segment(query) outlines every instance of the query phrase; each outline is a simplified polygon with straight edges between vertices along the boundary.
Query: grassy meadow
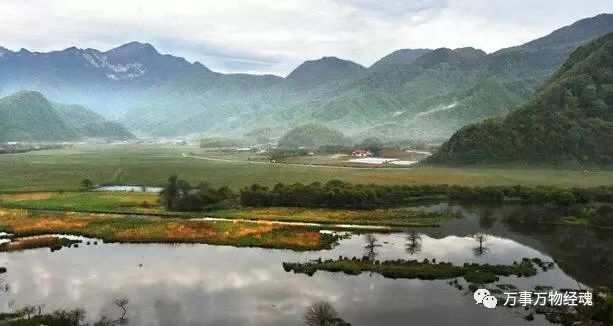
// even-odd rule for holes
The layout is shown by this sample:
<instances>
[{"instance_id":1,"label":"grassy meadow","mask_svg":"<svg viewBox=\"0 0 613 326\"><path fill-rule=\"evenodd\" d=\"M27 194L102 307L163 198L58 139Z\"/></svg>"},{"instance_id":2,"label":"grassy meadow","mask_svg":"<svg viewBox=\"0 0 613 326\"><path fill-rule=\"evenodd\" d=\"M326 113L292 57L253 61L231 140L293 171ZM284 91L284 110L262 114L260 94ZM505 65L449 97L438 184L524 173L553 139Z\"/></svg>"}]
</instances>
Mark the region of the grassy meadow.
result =
<instances>
[{"instance_id":1,"label":"grassy meadow","mask_svg":"<svg viewBox=\"0 0 613 326\"><path fill-rule=\"evenodd\" d=\"M16 208L40 210L55 210L70 211L93 212L112 212L152 214L157 214L164 213L158 202L159 195L155 193L86 192L29 192L27 193L8 193L0 194L0 206L10 208Z\"/></svg>"},{"instance_id":2,"label":"grassy meadow","mask_svg":"<svg viewBox=\"0 0 613 326\"><path fill-rule=\"evenodd\" d=\"M57 234L69 234L101 239L107 242L149 243L204 243L220 245L247 246L271 248L281 248L299 250L310 250L328 248L336 240L334 236L327 234L323 234L311 228L296 226L287 226L262 223L251 223L232 221L210 221L163 218L149 218L125 217L117 215L68 212L64 213L41 212L16 209L6 209L0 208L0 230L11 233L16 237Z\"/></svg>"},{"instance_id":3,"label":"grassy meadow","mask_svg":"<svg viewBox=\"0 0 613 326\"><path fill-rule=\"evenodd\" d=\"M347 224L370 225L379 225L405 227L427 227L438 226L441 221L459 217L459 215L452 213L439 213L400 209L383 210L385 209L365 210L331 209L321 208L300 208L273 207L269 208L256 208L230 209L211 212L207 215L225 218L259 220L294 222L305 222L327 224Z\"/></svg>"},{"instance_id":4,"label":"grassy meadow","mask_svg":"<svg viewBox=\"0 0 613 326\"><path fill-rule=\"evenodd\" d=\"M383 209L365 210L310 208L293 208L281 207L259 208L225 209L202 212L185 212L169 211L158 202L159 195L154 193L86 192L21 192L0 194L0 207L18 209L50 211L82 212L99 213L114 213L130 215L148 215L179 218L212 217L241 220L265 221L301 222L328 224L347 224L415 227L422 226L437 226L441 221L457 217L455 213L434 213L402 209Z\"/></svg>"},{"instance_id":5,"label":"grassy meadow","mask_svg":"<svg viewBox=\"0 0 613 326\"><path fill-rule=\"evenodd\" d=\"M529 168L464 168L418 167L407 169L351 168L257 163L248 161L248 155L223 155L193 147L150 145L105 145L83 146L73 148L0 155L0 192L55 191L69 191L79 189L81 179L89 178L96 184L120 184L162 186L171 174L176 174L189 182L196 183L201 180L206 180L217 186L226 185L236 189L256 182L271 186L279 182L285 183L323 181L338 179L353 183L400 184L453 184L483 186L488 185L552 185L566 187L576 186L581 187L613 184L613 171L594 172ZM181 153L191 153L198 156L222 158L229 161L215 161L186 157Z\"/></svg>"}]
</instances>

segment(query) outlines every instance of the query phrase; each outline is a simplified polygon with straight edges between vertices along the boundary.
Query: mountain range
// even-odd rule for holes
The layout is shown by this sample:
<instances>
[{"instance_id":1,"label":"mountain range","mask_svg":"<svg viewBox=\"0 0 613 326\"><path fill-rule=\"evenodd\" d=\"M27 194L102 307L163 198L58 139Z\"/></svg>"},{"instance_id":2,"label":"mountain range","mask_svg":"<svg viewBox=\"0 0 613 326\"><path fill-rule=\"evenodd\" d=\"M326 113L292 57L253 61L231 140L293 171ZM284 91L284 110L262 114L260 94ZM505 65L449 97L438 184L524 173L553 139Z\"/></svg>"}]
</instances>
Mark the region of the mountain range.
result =
<instances>
[{"instance_id":1,"label":"mountain range","mask_svg":"<svg viewBox=\"0 0 613 326\"><path fill-rule=\"evenodd\" d=\"M108 121L99 115L79 105L65 105L48 101L41 93L33 91L23 91L0 99L0 142L25 141L45 142L50 141L73 141L85 139L104 139L109 140L130 139L135 137L127 129L116 122Z\"/></svg>"},{"instance_id":2,"label":"mountain range","mask_svg":"<svg viewBox=\"0 0 613 326\"><path fill-rule=\"evenodd\" d=\"M214 72L198 62L191 63L182 58L160 54L152 45L133 42L108 51L75 48L45 53L31 52L27 50L11 51L0 46L0 95L7 95L23 90L39 91L54 102L80 104L110 119L118 121L138 135L158 136L209 135L241 135L269 127L274 138L295 126L308 123L325 124L357 139L373 135L386 139L406 139L435 142L444 140L465 125L494 116L503 116L528 99L567 58L578 47L613 30L613 14L604 14L581 20L528 43L488 54L476 48L403 49L393 52L369 67L334 57L306 61L284 78L272 75L224 74Z\"/></svg>"},{"instance_id":3,"label":"mountain range","mask_svg":"<svg viewBox=\"0 0 613 326\"><path fill-rule=\"evenodd\" d=\"M484 121L464 127L452 136L429 161L434 163L457 164L478 163L482 164L515 162L543 164L568 164L574 166L613 166L613 33L609 33L581 47L572 54L568 60L535 94L528 102L502 119L491 118Z\"/></svg>"}]
</instances>

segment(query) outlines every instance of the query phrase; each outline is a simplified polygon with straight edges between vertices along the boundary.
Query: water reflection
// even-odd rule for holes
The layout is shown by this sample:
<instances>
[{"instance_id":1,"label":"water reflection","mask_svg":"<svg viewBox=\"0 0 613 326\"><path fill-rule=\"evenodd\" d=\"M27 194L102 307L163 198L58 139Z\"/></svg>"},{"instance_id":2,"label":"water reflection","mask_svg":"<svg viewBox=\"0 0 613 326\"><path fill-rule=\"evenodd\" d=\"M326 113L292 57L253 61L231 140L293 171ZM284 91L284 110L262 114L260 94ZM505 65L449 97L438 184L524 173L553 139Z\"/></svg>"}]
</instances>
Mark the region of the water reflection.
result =
<instances>
[{"instance_id":1,"label":"water reflection","mask_svg":"<svg viewBox=\"0 0 613 326\"><path fill-rule=\"evenodd\" d=\"M529 322L504 309L489 310L475 304L471 295L450 286L444 281L400 280L386 279L379 275L364 274L357 276L320 272L311 277L301 274L286 273L280 266L283 261L305 261L310 259L364 256L374 260L407 259L433 259L461 264L468 262L499 264L509 264L524 257L537 257L549 262L554 257L557 266L530 278L505 277L499 282L514 284L521 290L530 290L539 284L556 288L577 287L577 281L591 286L613 284L611 267L613 242L611 233L584 228L567 228L547 226L524 226L509 222L508 216L517 216L518 210L512 207L497 208L486 211L481 207L452 207L464 212L465 217L436 228L407 229L404 233L355 235L343 240L332 250L305 252L201 245L123 244L107 244L66 249L52 253L47 250L35 250L0 254L0 263L9 269L2 277L9 286L6 293L0 293L0 309L9 312L9 306L44 305L47 312L59 308L84 308L92 319L104 316L111 320L122 319L132 325L303 325L305 311L314 303L324 300L330 303L339 315L354 325L405 325L408 319L415 324L447 325L452 324L545 325L545 321L538 314L535 321ZM446 313L439 313L442 306Z\"/></svg>"},{"instance_id":2,"label":"water reflection","mask_svg":"<svg viewBox=\"0 0 613 326\"><path fill-rule=\"evenodd\" d=\"M494 209L491 207L484 207L479 209L479 226L484 229L490 229L494 226L495 220L494 216L493 218L494 213Z\"/></svg>"},{"instance_id":3,"label":"water reflection","mask_svg":"<svg viewBox=\"0 0 613 326\"><path fill-rule=\"evenodd\" d=\"M305 325L310 326L340 326L351 325L351 324L342 319L332 304L328 301L322 300L315 303L308 307L304 315L304 319Z\"/></svg>"},{"instance_id":4,"label":"water reflection","mask_svg":"<svg viewBox=\"0 0 613 326\"><path fill-rule=\"evenodd\" d=\"M381 246L378 241L376 237L372 234L368 234L363 237L366 243L366 244L364 248L365 249L364 254L363 256L367 258L367 260L371 263L375 261L378 254L377 248Z\"/></svg>"},{"instance_id":5,"label":"water reflection","mask_svg":"<svg viewBox=\"0 0 613 326\"><path fill-rule=\"evenodd\" d=\"M121 325L126 325L130 322L129 321L126 317L127 312L127 308L126 308L129 302L130 301L126 298L119 298L114 301L115 305L122 310L122 314L121 317L115 322Z\"/></svg>"},{"instance_id":6,"label":"water reflection","mask_svg":"<svg viewBox=\"0 0 613 326\"><path fill-rule=\"evenodd\" d=\"M488 237L487 234L482 233L478 233L473 236L473 238L477 241L478 245L478 246L473 248L473 251L474 255L480 257L480 256L484 256L489 250L484 244Z\"/></svg>"},{"instance_id":7,"label":"water reflection","mask_svg":"<svg viewBox=\"0 0 613 326\"><path fill-rule=\"evenodd\" d=\"M407 232L405 249L408 254L412 256L418 253L422 250L422 239L421 235L414 230L412 230Z\"/></svg>"}]
</instances>

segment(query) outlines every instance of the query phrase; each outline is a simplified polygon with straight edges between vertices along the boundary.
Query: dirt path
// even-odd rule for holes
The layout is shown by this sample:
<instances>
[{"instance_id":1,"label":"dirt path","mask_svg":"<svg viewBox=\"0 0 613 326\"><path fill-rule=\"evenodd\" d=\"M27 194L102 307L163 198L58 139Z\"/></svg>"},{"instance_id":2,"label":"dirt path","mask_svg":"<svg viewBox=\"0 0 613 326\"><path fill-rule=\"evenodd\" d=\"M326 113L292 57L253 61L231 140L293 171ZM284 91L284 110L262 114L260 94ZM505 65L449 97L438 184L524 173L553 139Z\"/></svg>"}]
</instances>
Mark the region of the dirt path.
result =
<instances>
[{"instance_id":1,"label":"dirt path","mask_svg":"<svg viewBox=\"0 0 613 326\"><path fill-rule=\"evenodd\" d=\"M361 224L323 223L292 221L269 220L242 218L228 218L204 216L200 217L193 217L178 215L151 214L127 212L110 212L88 211L75 211L44 209L29 209L28 210L53 213L73 213L98 214L113 217L133 218L156 219L174 219L200 221L238 222L258 224L266 224L290 226L314 227L324 230L340 229L345 230L372 230L391 231L406 226L397 226Z\"/></svg>"},{"instance_id":2,"label":"dirt path","mask_svg":"<svg viewBox=\"0 0 613 326\"><path fill-rule=\"evenodd\" d=\"M192 218L188 220L197 221L211 221L234 222L239 222L261 224L283 225L288 226L295 226L314 227L322 229L331 229L358 230L362 229L371 230L379 230L390 231L394 228L390 226L378 225L356 224L332 224L324 223L302 222L268 220L250 219L242 219L206 217L201 218Z\"/></svg>"},{"instance_id":3,"label":"dirt path","mask_svg":"<svg viewBox=\"0 0 613 326\"><path fill-rule=\"evenodd\" d=\"M366 170L370 169L385 170L405 170L412 169L412 167L381 167L375 166L353 167L344 166L326 165L309 164L295 163L275 163L260 161L254 161L236 160L215 158L189 155L185 153L182 153L182 156L186 158L191 158L203 160L219 162L236 163L260 164L263 165L273 165L298 166L314 168L342 169Z\"/></svg>"}]
</instances>

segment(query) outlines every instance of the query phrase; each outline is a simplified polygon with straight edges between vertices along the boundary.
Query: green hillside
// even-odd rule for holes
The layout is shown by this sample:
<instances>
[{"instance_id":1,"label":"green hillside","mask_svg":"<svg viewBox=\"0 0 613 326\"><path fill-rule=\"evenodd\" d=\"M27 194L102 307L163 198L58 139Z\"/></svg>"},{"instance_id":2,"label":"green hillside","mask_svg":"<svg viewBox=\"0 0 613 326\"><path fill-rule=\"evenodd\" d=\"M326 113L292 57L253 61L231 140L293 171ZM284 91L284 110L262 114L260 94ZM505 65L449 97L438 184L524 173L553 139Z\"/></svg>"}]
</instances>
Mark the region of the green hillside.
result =
<instances>
[{"instance_id":1,"label":"green hillside","mask_svg":"<svg viewBox=\"0 0 613 326\"><path fill-rule=\"evenodd\" d=\"M299 147L316 148L327 145L348 145L352 142L347 137L337 130L318 124L305 124L293 128L289 131L279 140L278 147L281 148L295 148Z\"/></svg>"},{"instance_id":2,"label":"green hillside","mask_svg":"<svg viewBox=\"0 0 613 326\"><path fill-rule=\"evenodd\" d=\"M613 30L613 14L603 14L578 21L533 41L489 54L474 48L405 49L392 52L368 68L357 63L330 56L302 62L286 78L270 75L228 74L214 72L199 63L190 63L182 58L162 54L149 44L132 42L108 51L72 48L40 54L24 50L16 52L4 49L0 65L0 94L8 94L24 89L37 90L62 103L77 103L119 121L129 129L141 135L171 137L188 135L236 137L258 128L270 128L272 137L278 137L294 126L311 123L325 124L352 136L376 135L387 140L410 139L417 141L438 142L446 139L461 127L487 117L503 115L528 99L568 58L577 47Z\"/></svg>"},{"instance_id":3,"label":"green hillside","mask_svg":"<svg viewBox=\"0 0 613 326\"><path fill-rule=\"evenodd\" d=\"M356 76L366 70L366 68L354 62L333 57L324 57L317 60L310 60L305 62L300 65L289 74L286 79L293 87L301 89L308 89L334 81Z\"/></svg>"},{"instance_id":4,"label":"green hillside","mask_svg":"<svg viewBox=\"0 0 613 326\"><path fill-rule=\"evenodd\" d=\"M77 134L57 113L50 102L41 94L37 92L31 92L23 91L13 95L0 99L0 141L59 141L74 140L78 138Z\"/></svg>"},{"instance_id":5,"label":"green hillside","mask_svg":"<svg viewBox=\"0 0 613 326\"><path fill-rule=\"evenodd\" d=\"M59 115L72 129L76 131L80 138L94 138L117 139L130 139L134 137L125 127L118 123L106 120L101 116L89 110L82 106L76 105L65 105L54 103L53 106Z\"/></svg>"},{"instance_id":6,"label":"green hillside","mask_svg":"<svg viewBox=\"0 0 613 326\"><path fill-rule=\"evenodd\" d=\"M85 138L124 139L133 138L132 134L119 124L108 121L91 111L79 106L73 106L51 103L41 93L32 91L22 91L0 99L0 142L19 141L73 141Z\"/></svg>"},{"instance_id":7,"label":"green hillside","mask_svg":"<svg viewBox=\"0 0 613 326\"><path fill-rule=\"evenodd\" d=\"M435 163L459 164L474 163L503 163L519 161L534 163L608 166L613 164L613 33L610 33L574 51L568 60L536 94L524 105L511 113L504 119L491 119L463 128L451 137L429 161Z\"/></svg>"}]
</instances>

